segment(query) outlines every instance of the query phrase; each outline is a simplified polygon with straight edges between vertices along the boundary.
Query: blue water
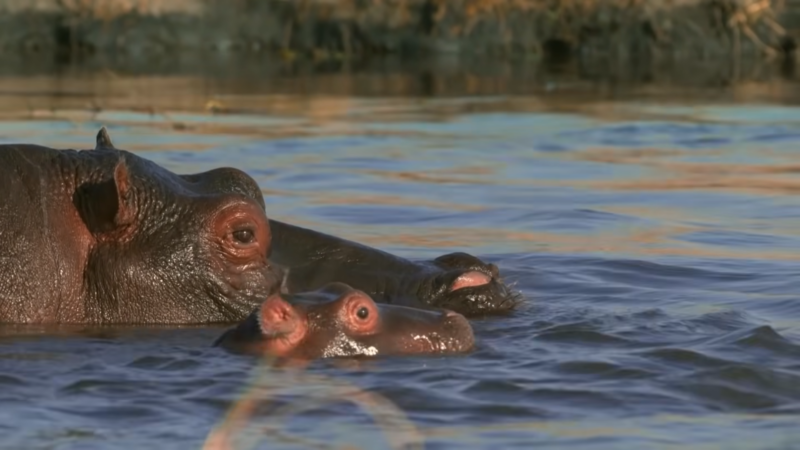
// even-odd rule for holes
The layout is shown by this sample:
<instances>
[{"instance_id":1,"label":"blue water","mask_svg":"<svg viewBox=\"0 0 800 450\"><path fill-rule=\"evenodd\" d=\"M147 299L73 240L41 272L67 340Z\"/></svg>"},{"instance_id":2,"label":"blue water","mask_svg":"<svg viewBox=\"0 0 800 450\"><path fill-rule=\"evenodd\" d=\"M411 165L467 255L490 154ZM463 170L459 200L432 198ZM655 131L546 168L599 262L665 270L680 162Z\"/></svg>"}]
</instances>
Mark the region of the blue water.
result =
<instances>
[{"instance_id":1,"label":"blue water","mask_svg":"<svg viewBox=\"0 0 800 450\"><path fill-rule=\"evenodd\" d=\"M285 112L217 117L192 110L153 114L111 109L91 115L68 112L0 122L0 142L31 142L58 147L90 148L98 127L107 125L117 147L130 149L179 173L197 172L224 165L246 169L263 187L269 216L369 244L410 258L428 258L458 249L496 263L527 299L513 316L474 320L478 348L466 356L389 358L363 362L319 361L302 368L277 368L254 358L229 355L211 346L219 328L121 329L86 336L44 331L23 336L6 333L0 340L0 447L25 449L208 448L231 410L243 412L247 425L236 428L237 448L398 448L779 449L800 448L800 295L800 108L777 104L672 102L666 105L644 99L608 101L608 107L554 111L534 96L448 99L328 97L317 99L298 94L249 96L248 103L264 107L288 101Z\"/></svg>"}]
</instances>

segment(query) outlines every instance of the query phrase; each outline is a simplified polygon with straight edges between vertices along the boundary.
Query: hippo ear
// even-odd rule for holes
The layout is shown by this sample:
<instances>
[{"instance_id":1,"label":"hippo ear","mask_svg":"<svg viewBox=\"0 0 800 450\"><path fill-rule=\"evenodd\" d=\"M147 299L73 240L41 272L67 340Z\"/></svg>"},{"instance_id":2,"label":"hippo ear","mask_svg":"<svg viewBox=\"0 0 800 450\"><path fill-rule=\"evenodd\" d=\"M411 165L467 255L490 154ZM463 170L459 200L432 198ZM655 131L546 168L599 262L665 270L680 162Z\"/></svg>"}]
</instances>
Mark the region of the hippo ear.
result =
<instances>
[{"instance_id":1,"label":"hippo ear","mask_svg":"<svg viewBox=\"0 0 800 450\"><path fill-rule=\"evenodd\" d=\"M76 192L74 201L81 217L89 230L93 233L98 234L109 233L132 224L135 218L134 209L131 193L129 174L127 166L124 159L120 159L114 169L113 178L100 183L83 185Z\"/></svg>"},{"instance_id":2,"label":"hippo ear","mask_svg":"<svg viewBox=\"0 0 800 450\"><path fill-rule=\"evenodd\" d=\"M130 225L134 219L134 213L132 203L129 174L127 166L124 159L120 159L115 167L114 174L114 190L116 191L117 203L116 211L114 217L114 221L115 225L120 226Z\"/></svg>"},{"instance_id":3,"label":"hippo ear","mask_svg":"<svg viewBox=\"0 0 800 450\"><path fill-rule=\"evenodd\" d=\"M115 148L113 144L105 126L103 126L99 131L96 137L96 145L95 149L107 148L108 149L113 149Z\"/></svg>"}]
</instances>

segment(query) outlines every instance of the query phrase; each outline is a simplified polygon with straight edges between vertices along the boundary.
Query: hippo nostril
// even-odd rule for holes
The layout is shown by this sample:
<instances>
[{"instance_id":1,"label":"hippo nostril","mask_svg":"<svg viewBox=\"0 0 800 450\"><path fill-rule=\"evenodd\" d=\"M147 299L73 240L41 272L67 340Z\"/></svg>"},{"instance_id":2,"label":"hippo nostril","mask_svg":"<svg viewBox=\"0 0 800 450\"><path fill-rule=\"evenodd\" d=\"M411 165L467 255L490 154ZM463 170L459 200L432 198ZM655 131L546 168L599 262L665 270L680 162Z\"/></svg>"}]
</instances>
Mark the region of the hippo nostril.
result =
<instances>
[{"instance_id":1,"label":"hippo nostril","mask_svg":"<svg viewBox=\"0 0 800 450\"><path fill-rule=\"evenodd\" d=\"M467 351L474 347L474 333L470 322L460 313L451 310L443 309L444 319L442 324L444 333L443 338L439 345L442 350L458 352Z\"/></svg>"}]
</instances>

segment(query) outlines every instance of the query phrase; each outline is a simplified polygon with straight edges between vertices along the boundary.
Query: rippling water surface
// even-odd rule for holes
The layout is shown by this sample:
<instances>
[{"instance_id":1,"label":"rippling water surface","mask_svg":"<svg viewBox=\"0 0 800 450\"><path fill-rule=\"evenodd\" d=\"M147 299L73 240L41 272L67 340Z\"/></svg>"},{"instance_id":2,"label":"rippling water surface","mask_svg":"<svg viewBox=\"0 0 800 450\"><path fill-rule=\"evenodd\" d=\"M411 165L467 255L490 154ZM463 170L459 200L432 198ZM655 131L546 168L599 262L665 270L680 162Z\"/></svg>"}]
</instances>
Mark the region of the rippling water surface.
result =
<instances>
[{"instance_id":1,"label":"rippling water surface","mask_svg":"<svg viewBox=\"0 0 800 450\"><path fill-rule=\"evenodd\" d=\"M800 297L800 107L769 102L655 100L650 97L563 99L556 95L411 97L284 94L219 90L200 81L123 81L121 87L77 81L53 89L80 91L101 106L90 112L84 97L32 100L24 114L9 111L0 125L0 140L89 149L99 125L108 125L115 143L181 173L229 165L245 169L262 185L270 216L359 241L411 258L425 258L456 250L468 251L496 263L527 299L513 316L474 321L478 349L466 356L393 358L362 362L320 361L302 369L279 368L210 347L220 328L116 329L77 333L49 330L6 330L0 338L0 448L106 449L111 448L199 449L230 411L244 411L251 419L238 444L260 442L260 448L388 448L423 443L428 448L589 448L596 449L739 448L777 449L800 448ZM159 104L159 109L132 112L124 103L136 94ZM47 79L30 79L30 85L42 90ZM203 108L232 111L221 116L202 112Z\"/></svg>"}]
</instances>

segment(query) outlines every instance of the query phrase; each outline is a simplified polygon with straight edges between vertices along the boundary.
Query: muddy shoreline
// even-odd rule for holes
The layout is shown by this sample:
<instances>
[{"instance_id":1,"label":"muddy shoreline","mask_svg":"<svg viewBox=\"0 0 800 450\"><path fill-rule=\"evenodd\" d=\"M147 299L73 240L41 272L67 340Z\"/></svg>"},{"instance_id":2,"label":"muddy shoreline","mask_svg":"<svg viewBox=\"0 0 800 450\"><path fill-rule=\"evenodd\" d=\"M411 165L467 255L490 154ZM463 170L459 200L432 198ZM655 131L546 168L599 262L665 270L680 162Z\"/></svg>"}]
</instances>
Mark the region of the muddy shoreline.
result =
<instances>
[{"instance_id":1,"label":"muddy shoreline","mask_svg":"<svg viewBox=\"0 0 800 450\"><path fill-rule=\"evenodd\" d=\"M128 57L168 57L177 53L270 55L288 59L337 60L389 55L414 58L426 55L479 56L502 60L573 60L587 57L645 62L687 57L707 60L735 57L782 59L792 58L795 52L796 9L792 3L751 0L711 0L647 1L633 4L610 0L591 2L540 2L525 0L95 0L0 0L0 50L5 55L53 54L68 59L97 55L124 55Z\"/></svg>"}]
</instances>

